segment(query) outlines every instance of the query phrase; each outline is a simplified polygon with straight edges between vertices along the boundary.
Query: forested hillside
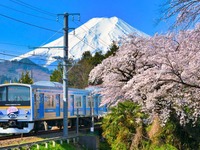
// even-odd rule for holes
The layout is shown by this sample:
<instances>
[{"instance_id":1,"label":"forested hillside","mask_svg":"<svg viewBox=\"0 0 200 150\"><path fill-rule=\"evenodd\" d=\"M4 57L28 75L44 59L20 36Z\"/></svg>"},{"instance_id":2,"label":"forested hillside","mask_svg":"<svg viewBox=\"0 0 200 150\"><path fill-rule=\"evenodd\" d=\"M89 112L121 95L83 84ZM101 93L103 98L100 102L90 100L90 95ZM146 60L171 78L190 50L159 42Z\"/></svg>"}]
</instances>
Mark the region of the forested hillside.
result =
<instances>
[{"instance_id":1,"label":"forested hillside","mask_svg":"<svg viewBox=\"0 0 200 150\"><path fill-rule=\"evenodd\" d=\"M73 60L69 60L68 73L68 83L69 87L80 88L84 88L88 86L88 80L89 74L92 69L99 64L105 59L112 55L115 55L116 52L119 48L114 41L113 42L109 48L107 49L109 49L106 54L102 54L101 52L96 52L94 56L88 51L84 52L81 59L78 61L74 62ZM63 68L61 63L60 63L57 68L58 69L55 69L50 77L50 80L62 83Z\"/></svg>"}]
</instances>

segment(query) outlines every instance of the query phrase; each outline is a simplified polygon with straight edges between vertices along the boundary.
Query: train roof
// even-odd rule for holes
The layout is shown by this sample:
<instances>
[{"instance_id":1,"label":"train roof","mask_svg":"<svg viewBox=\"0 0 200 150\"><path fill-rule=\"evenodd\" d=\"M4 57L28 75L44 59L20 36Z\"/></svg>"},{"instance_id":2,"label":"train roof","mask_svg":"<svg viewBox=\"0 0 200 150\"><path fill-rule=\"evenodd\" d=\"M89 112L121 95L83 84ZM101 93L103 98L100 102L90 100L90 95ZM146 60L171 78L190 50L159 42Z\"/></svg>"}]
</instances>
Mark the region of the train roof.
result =
<instances>
[{"instance_id":1,"label":"train roof","mask_svg":"<svg viewBox=\"0 0 200 150\"><path fill-rule=\"evenodd\" d=\"M0 84L0 87L3 86L15 85L24 86L36 88L41 88L56 89L60 89L60 91L63 87L63 84L59 83L59 82L43 81L39 81L37 82L32 83L34 84L30 84L16 83L12 83ZM69 93L91 93L91 92L95 90L92 88L81 89L73 88L68 87Z\"/></svg>"},{"instance_id":2,"label":"train roof","mask_svg":"<svg viewBox=\"0 0 200 150\"><path fill-rule=\"evenodd\" d=\"M29 86L29 87L34 86L41 86L56 87L61 88L64 86L62 84L58 82L44 81L37 81L39 82L35 82L32 84L18 83L10 83L0 84L0 86L14 85Z\"/></svg>"},{"instance_id":3,"label":"train roof","mask_svg":"<svg viewBox=\"0 0 200 150\"><path fill-rule=\"evenodd\" d=\"M100 94L100 93L102 89L102 87L100 86L89 86L85 88L85 89L89 91L93 94Z\"/></svg>"},{"instance_id":4,"label":"train roof","mask_svg":"<svg viewBox=\"0 0 200 150\"><path fill-rule=\"evenodd\" d=\"M30 84L16 83L7 83L3 84L0 84L0 87L4 86L17 85L29 87L31 87L31 85Z\"/></svg>"},{"instance_id":5,"label":"train roof","mask_svg":"<svg viewBox=\"0 0 200 150\"><path fill-rule=\"evenodd\" d=\"M35 82L32 86L38 88L36 87L40 87L47 88L45 87L51 88L55 89L54 88L62 89L63 88L63 84L62 84L58 82L44 81L37 81L39 82ZM90 91L85 89L81 89L73 88L68 87L68 92L71 93L89 93Z\"/></svg>"},{"instance_id":6,"label":"train roof","mask_svg":"<svg viewBox=\"0 0 200 150\"><path fill-rule=\"evenodd\" d=\"M58 82L44 81L37 81L39 82L34 82L33 85L40 86L44 86L57 87L61 88L64 86L62 84Z\"/></svg>"}]
</instances>

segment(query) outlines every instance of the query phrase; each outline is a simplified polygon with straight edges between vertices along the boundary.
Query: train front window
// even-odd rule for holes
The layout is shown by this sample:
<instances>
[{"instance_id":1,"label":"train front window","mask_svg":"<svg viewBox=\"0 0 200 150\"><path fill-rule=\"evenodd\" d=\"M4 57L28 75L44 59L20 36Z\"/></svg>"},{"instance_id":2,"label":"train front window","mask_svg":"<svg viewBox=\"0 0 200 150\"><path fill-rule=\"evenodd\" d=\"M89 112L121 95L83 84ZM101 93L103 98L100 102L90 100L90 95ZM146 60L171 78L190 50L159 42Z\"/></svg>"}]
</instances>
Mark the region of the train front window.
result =
<instances>
[{"instance_id":1,"label":"train front window","mask_svg":"<svg viewBox=\"0 0 200 150\"><path fill-rule=\"evenodd\" d=\"M8 86L8 101L19 101L17 102L22 101L30 101L30 92L29 87L19 86Z\"/></svg>"},{"instance_id":2,"label":"train front window","mask_svg":"<svg viewBox=\"0 0 200 150\"><path fill-rule=\"evenodd\" d=\"M6 101L6 88L4 87L0 87L0 101Z\"/></svg>"}]
</instances>

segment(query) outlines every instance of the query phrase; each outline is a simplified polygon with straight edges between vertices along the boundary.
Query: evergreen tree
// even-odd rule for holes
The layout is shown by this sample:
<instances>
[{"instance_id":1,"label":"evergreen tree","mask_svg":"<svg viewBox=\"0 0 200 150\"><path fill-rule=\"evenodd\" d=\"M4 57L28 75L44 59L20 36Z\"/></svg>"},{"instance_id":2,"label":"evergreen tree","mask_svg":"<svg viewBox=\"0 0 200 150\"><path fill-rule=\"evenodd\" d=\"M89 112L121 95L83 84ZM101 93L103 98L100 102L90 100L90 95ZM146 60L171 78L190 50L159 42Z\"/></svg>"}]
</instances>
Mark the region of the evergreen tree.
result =
<instances>
[{"instance_id":1,"label":"evergreen tree","mask_svg":"<svg viewBox=\"0 0 200 150\"><path fill-rule=\"evenodd\" d=\"M92 57L92 56L90 52L91 51L87 51L83 53L82 56L82 60L88 59L89 61Z\"/></svg>"},{"instance_id":2,"label":"evergreen tree","mask_svg":"<svg viewBox=\"0 0 200 150\"><path fill-rule=\"evenodd\" d=\"M105 58L101 51L100 52L96 52L94 56L92 58L90 63L95 67L96 66L102 62Z\"/></svg>"},{"instance_id":3,"label":"evergreen tree","mask_svg":"<svg viewBox=\"0 0 200 150\"><path fill-rule=\"evenodd\" d=\"M61 63L59 63L57 67L57 69L55 69L50 77L50 81L56 82L63 83L63 67Z\"/></svg>"},{"instance_id":4,"label":"evergreen tree","mask_svg":"<svg viewBox=\"0 0 200 150\"><path fill-rule=\"evenodd\" d=\"M19 83L32 84L33 84L33 80L30 76L28 71L26 71L25 75L23 71L20 79L19 78Z\"/></svg>"},{"instance_id":5,"label":"evergreen tree","mask_svg":"<svg viewBox=\"0 0 200 150\"><path fill-rule=\"evenodd\" d=\"M81 60L71 67L71 68L68 75L69 81L69 85L70 87L79 88L84 88L88 86L88 76L90 72L94 67L95 66L91 63L93 58L90 52L88 51L86 52L84 52L82 56Z\"/></svg>"},{"instance_id":6,"label":"evergreen tree","mask_svg":"<svg viewBox=\"0 0 200 150\"><path fill-rule=\"evenodd\" d=\"M116 51L119 49L119 45L118 47L115 41L113 41L109 49L105 55L105 58L107 58L112 55L115 55Z\"/></svg>"}]
</instances>

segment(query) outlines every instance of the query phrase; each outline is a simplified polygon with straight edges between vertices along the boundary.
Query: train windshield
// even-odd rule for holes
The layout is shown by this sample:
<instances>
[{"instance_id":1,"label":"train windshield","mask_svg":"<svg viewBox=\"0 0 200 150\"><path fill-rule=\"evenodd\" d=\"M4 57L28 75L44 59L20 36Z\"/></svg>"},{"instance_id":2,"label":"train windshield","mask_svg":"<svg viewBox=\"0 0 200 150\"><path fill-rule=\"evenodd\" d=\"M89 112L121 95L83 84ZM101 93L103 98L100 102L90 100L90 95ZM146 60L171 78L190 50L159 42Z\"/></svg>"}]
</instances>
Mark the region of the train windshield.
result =
<instances>
[{"instance_id":1,"label":"train windshield","mask_svg":"<svg viewBox=\"0 0 200 150\"><path fill-rule=\"evenodd\" d=\"M26 102L30 103L30 88L28 87L23 86L11 85L12 86L8 86L0 87L0 103L3 104L13 104L22 105L28 103Z\"/></svg>"}]
</instances>

